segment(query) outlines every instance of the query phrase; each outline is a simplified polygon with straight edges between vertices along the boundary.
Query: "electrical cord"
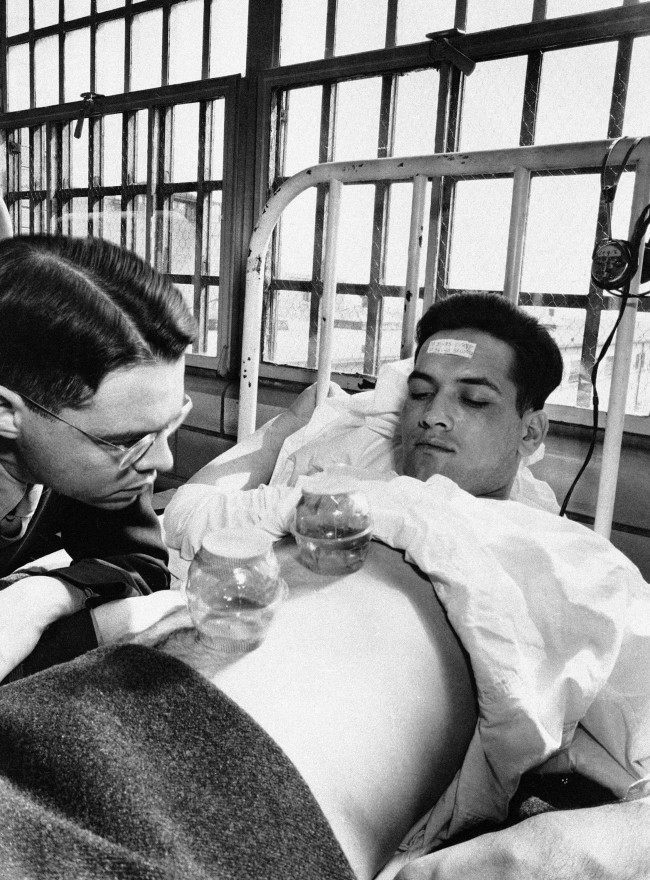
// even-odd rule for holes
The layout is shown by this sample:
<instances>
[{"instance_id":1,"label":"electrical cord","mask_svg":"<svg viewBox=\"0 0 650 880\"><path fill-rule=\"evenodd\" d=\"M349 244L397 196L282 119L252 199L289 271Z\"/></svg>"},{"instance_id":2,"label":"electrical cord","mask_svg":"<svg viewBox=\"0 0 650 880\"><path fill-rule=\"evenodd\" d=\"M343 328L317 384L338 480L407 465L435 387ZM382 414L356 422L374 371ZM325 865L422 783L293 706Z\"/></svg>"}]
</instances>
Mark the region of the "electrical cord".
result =
<instances>
[{"instance_id":1,"label":"electrical cord","mask_svg":"<svg viewBox=\"0 0 650 880\"><path fill-rule=\"evenodd\" d=\"M582 475L588 466L594 451L597 438L599 415L599 397L597 389L597 375L599 366L611 344L623 316L627 302L630 297L628 290L617 294L621 299L619 313L613 327L605 341L598 356L595 361L591 371L592 397L592 428L590 444L582 465L567 492L561 506L559 515L564 517L571 496Z\"/></svg>"}]
</instances>

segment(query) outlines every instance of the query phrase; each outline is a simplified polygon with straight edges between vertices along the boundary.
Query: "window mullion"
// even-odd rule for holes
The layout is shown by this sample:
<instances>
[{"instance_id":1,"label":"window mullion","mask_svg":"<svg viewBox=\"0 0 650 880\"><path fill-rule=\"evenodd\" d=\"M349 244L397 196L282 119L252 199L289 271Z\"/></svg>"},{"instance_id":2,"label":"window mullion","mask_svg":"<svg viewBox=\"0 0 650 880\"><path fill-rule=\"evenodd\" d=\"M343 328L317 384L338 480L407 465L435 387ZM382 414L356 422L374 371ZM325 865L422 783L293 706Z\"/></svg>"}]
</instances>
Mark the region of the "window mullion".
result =
<instances>
[{"instance_id":1,"label":"window mullion","mask_svg":"<svg viewBox=\"0 0 650 880\"><path fill-rule=\"evenodd\" d=\"M124 63L124 88L127 93L131 91L131 60L132 38L132 23L133 19L132 4L132 0L125 0L124 33L125 44Z\"/></svg>"},{"instance_id":2,"label":"window mullion","mask_svg":"<svg viewBox=\"0 0 650 880\"><path fill-rule=\"evenodd\" d=\"M204 202L205 196L204 187L206 155L206 132L210 132L212 127L212 102L202 101L199 106L198 157L194 247L195 255L193 284L194 288L194 314L198 321L199 329L198 337L194 344L196 351L207 349L208 333L207 287L204 288L203 275L207 268L207 248L210 244L206 241L206 253L203 255L204 227Z\"/></svg>"},{"instance_id":3,"label":"window mullion","mask_svg":"<svg viewBox=\"0 0 650 880\"><path fill-rule=\"evenodd\" d=\"M162 59L161 82L163 86L167 86L169 82L169 25L171 5L170 0L165 0L162 10Z\"/></svg>"},{"instance_id":4,"label":"window mullion","mask_svg":"<svg viewBox=\"0 0 650 880\"><path fill-rule=\"evenodd\" d=\"M364 373L375 374L380 360L381 346L381 330L383 314L383 299L380 289L385 277L386 246L390 200L390 183L382 182L375 185L371 250L371 259L366 318L366 335L364 349ZM382 158L392 155L394 138L394 125L398 78L393 75L383 76L380 104L377 157Z\"/></svg>"}]
</instances>

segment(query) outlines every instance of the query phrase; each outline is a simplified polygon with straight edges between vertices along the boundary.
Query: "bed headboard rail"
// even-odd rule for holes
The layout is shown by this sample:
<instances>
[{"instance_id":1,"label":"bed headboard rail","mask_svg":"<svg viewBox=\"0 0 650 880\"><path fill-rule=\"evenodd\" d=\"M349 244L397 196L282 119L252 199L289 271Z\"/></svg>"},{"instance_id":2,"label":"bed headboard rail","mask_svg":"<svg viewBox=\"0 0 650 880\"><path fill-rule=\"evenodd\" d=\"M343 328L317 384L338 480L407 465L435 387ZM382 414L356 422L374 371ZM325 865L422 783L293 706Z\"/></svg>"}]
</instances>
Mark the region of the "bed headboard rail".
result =
<instances>
[{"instance_id":1,"label":"bed headboard rail","mask_svg":"<svg viewBox=\"0 0 650 880\"><path fill-rule=\"evenodd\" d=\"M247 266L241 365L238 438L243 439L255 430L265 263L273 231L284 209L297 196L310 187L326 183L329 193L325 238L324 285L321 303L317 395L320 401L326 396L331 371L336 285L337 241L342 187L346 184L412 180L413 186L407 269L404 291L405 305L401 347L403 358L412 354L424 221L426 181L444 178L459 179L484 175L509 175L514 177L503 294L516 303L518 299L523 257L531 175L540 172L598 171L611 140L589 142L538 146L466 153L451 153L412 157L376 159L365 161L325 163L305 169L284 182L265 204L251 238ZM624 423L626 395L631 360L637 301L629 299L617 336L596 512L595 530L609 537L612 519ZM644 137L635 148L627 163L635 172L629 232L630 239L636 219L650 199L650 139ZM641 265L639 260L639 269L631 284L630 293L638 293Z\"/></svg>"}]
</instances>

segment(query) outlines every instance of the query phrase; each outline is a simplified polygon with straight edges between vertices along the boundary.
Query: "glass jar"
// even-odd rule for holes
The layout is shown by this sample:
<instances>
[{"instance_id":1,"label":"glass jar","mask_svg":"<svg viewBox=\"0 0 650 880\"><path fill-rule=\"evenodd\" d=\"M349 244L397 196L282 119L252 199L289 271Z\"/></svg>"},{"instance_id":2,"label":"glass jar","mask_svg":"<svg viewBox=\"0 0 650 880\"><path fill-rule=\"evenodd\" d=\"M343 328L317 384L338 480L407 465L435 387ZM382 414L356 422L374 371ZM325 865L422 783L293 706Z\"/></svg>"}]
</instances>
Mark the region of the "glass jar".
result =
<instances>
[{"instance_id":1,"label":"glass jar","mask_svg":"<svg viewBox=\"0 0 650 880\"><path fill-rule=\"evenodd\" d=\"M210 647L226 653L243 653L258 647L265 638L276 609L287 593L286 585L280 576L279 564L269 535L255 528L243 531L224 529L206 535L190 566L185 591L188 610L200 640Z\"/></svg>"},{"instance_id":2,"label":"glass jar","mask_svg":"<svg viewBox=\"0 0 650 880\"><path fill-rule=\"evenodd\" d=\"M353 572L361 568L367 555L372 536L368 501L364 493L353 487L349 480L324 473L303 482L302 496L297 506L292 531L299 549L298 559L311 570L323 574L343 574Z\"/></svg>"}]
</instances>

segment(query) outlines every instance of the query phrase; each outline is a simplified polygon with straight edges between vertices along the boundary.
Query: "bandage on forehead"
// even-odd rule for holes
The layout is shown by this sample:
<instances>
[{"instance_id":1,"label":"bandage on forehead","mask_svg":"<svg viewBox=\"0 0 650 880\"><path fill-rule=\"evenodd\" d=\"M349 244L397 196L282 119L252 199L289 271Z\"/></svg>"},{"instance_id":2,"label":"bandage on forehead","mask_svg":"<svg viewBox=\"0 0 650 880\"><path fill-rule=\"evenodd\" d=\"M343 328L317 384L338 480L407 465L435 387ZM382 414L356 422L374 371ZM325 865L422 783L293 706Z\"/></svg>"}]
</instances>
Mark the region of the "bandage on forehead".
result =
<instances>
[{"instance_id":1,"label":"bandage on forehead","mask_svg":"<svg viewBox=\"0 0 650 880\"><path fill-rule=\"evenodd\" d=\"M446 338L432 340L427 347L427 353L444 354L451 354L466 358L471 358L476 348L476 344L466 340Z\"/></svg>"}]
</instances>

